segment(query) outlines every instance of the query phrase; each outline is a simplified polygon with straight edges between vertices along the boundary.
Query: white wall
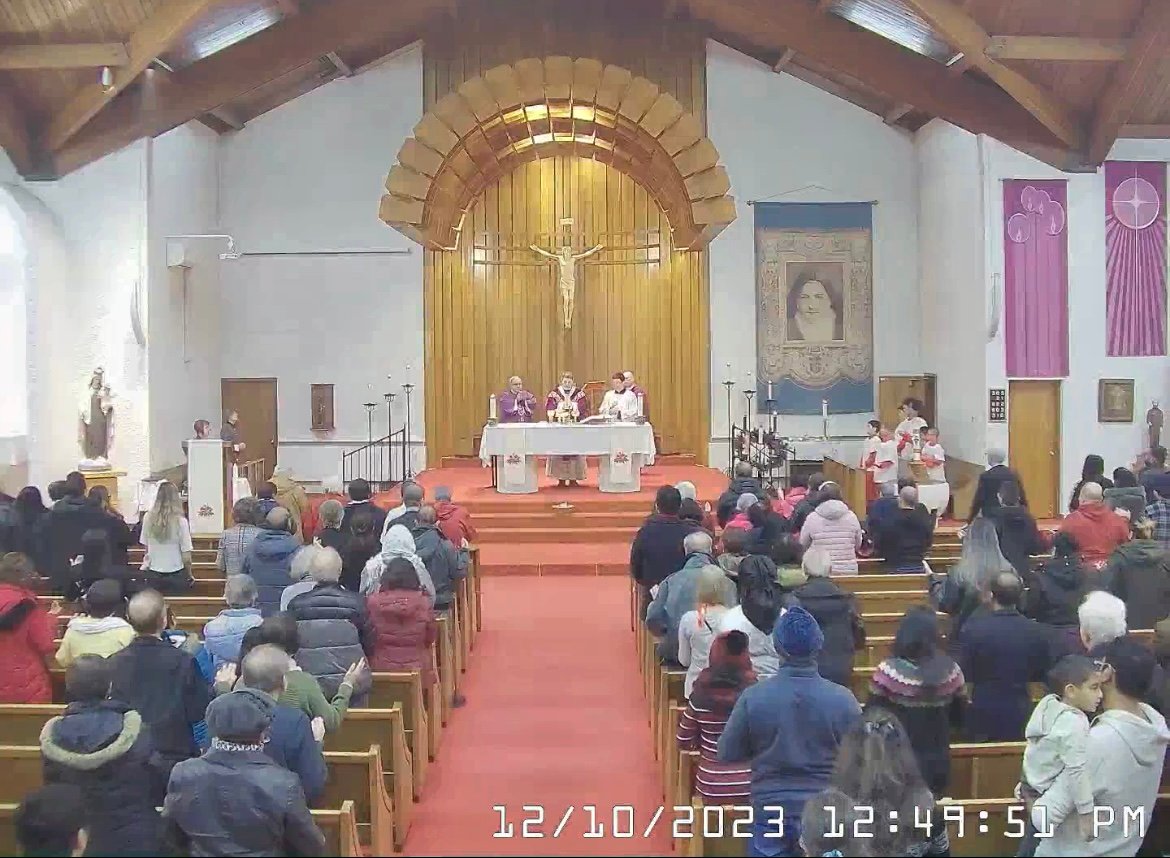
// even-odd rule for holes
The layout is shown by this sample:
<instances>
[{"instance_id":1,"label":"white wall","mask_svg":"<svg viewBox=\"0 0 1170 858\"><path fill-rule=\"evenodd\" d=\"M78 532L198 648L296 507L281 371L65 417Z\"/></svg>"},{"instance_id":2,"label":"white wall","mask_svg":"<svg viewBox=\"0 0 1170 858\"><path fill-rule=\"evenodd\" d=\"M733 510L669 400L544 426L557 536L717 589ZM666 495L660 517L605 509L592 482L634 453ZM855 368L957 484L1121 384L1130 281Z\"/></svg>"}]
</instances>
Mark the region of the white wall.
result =
<instances>
[{"instance_id":1,"label":"white wall","mask_svg":"<svg viewBox=\"0 0 1170 858\"><path fill-rule=\"evenodd\" d=\"M987 345L985 269L983 184L979 173L980 139L966 131L936 119L918 132L915 139L919 171L918 242L922 316L922 368L937 375L937 414L943 445L951 457L979 463L984 460L986 445L986 369L984 357Z\"/></svg>"},{"instance_id":2,"label":"white wall","mask_svg":"<svg viewBox=\"0 0 1170 858\"><path fill-rule=\"evenodd\" d=\"M243 252L300 253L335 250L410 249L408 256L303 256L245 258L221 264L222 373L223 377L279 377L279 459L301 479L320 479L339 473L342 452L366 442L367 432L365 403L372 393L380 402L391 372L396 392L395 426L403 425L405 411L400 387L405 366L411 364L415 383L412 431L416 468L423 462L422 356L423 352L422 259L421 250L376 217L383 184L398 149L422 114L422 54L417 46L362 75L332 82L249 123L243 130L220 139L220 187L221 225ZM336 432L326 434L310 432L311 383L335 383ZM374 436L384 434L385 407L379 409Z\"/></svg>"},{"instance_id":3,"label":"white wall","mask_svg":"<svg viewBox=\"0 0 1170 858\"><path fill-rule=\"evenodd\" d=\"M191 436L193 421L203 417L219 427L220 284L218 255L225 247L225 242L210 240L184 240L179 242L185 249L189 268L167 268L167 235L217 233L218 137L202 125L190 122L150 142L149 239L148 345L150 372L150 467L156 471L184 462L180 441Z\"/></svg>"},{"instance_id":4,"label":"white wall","mask_svg":"<svg viewBox=\"0 0 1170 858\"><path fill-rule=\"evenodd\" d=\"M726 396L722 384L729 361L741 386L748 370L756 370L754 231L750 200L775 198L793 202L851 202L877 200L873 213L875 389L878 375L921 372L918 249L918 195L914 144L911 136L884 124L879 117L786 74L776 74L769 67L719 43L707 42L707 129L728 172L737 204L737 219L710 247L712 435L727 438ZM831 416L830 434L860 434L872 413ZM781 430L791 435L821 434L821 417L783 417ZM710 444L711 465L726 465L726 441ZM742 395L735 404L734 420L743 417Z\"/></svg>"},{"instance_id":5,"label":"white wall","mask_svg":"<svg viewBox=\"0 0 1170 858\"><path fill-rule=\"evenodd\" d=\"M1128 466L1147 443L1144 415L1152 400L1159 399L1164 410L1170 402L1170 361L1165 357L1108 357L1106 351L1105 300L1105 189L1103 169L1093 174L1065 174L995 141L987 139L988 157L987 184L988 215L987 246L993 272L1003 272L1002 213L1003 209L1002 180L1014 178L1068 179L1068 236L1070 364L1068 377L1062 382L1061 501L1063 506L1079 476L1084 456L1093 452L1105 457L1107 472L1118 466ZM1097 391L1099 378L1133 378L1135 382L1135 422L1131 424L1102 424L1097 422ZM1108 160L1170 160L1170 140L1123 140L1115 143ZM1002 331L987 351L987 386L1007 386ZM989 442L1006 446L1006 423L988 425Z\"/></svg>"},{"instance_id":6,"label":"white wall","mask_svg":"<svg viewBox=\"0 0 1170 858\"><path fill-rule=\"evenodd\" d=\"M77 441L78 401L93 366L102 365L117 398L111 463L128 474L118 487L123 508L131 506L137 481L148 473L147 359L131 332L130 305L136 283L145 282L145 256L147 164L146 143L138 143L52 183L21 183L5 158L0 174L11 196L7 204L19 211L27 253L30 395L29 452L32 467L29 480L42 487L75 468L82 455Z\"/></svg>"}]
</instances>

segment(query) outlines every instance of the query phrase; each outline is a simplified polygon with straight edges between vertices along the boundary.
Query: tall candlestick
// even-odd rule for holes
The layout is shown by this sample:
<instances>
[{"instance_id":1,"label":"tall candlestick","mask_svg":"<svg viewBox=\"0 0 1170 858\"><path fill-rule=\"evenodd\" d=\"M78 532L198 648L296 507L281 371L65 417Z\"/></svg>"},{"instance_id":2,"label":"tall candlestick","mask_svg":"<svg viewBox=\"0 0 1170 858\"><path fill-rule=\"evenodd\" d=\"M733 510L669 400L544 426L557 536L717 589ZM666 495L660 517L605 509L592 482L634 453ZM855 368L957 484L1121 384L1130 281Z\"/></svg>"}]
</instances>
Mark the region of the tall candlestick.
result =
<instances>
[{"instance_id":1,"label":"tall candlestick","mask_svg":"<svg viewBox=\"0 0 1170 858\"><path fill-rule=\"evenodd\" d=\"M733 380L732 366L731 362L726 362L726 368L725 383L734 383Z\"/></svg>"},{"instance_id":2,"label":"tall candlestick","mask_svg":"<svg viewBox=\"0 0 1170 858\"><path fill-rule=\"evenodd\" d=\"M769 380L767 387L768 401L774 401L773 390L773 383Z\"/></svg>"}]
</instances>

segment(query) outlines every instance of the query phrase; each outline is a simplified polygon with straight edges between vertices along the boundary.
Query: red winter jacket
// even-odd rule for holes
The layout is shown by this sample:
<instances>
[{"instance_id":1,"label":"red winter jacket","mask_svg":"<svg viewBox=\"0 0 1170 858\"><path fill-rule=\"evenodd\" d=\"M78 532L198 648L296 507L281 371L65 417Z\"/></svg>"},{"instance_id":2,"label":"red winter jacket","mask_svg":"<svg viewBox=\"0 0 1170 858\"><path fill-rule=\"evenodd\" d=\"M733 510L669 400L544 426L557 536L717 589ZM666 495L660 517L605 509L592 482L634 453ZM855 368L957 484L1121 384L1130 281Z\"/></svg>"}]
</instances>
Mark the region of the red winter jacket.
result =
<instances>
[{"instance_id":1,"label":"red winter jacket","mask_svg":"<svg viewBox=\"0 0 1170 858\"><path fill-rule=\"evenodd\" d=\"M462 540L466 539L468 543L473 543L477 535L477 530L470 520L470 514L468 510L455 504L451 501L440 501L434 504L437 517L437 526L446 538L457 548L462 547Z\"/></svg>"},{"instance_id":2,"label":"red winter jacket","mask_svg":"<svg viewBox=\"0 0 1170 858\"><path fill-rule=\"evenodd\" d=\"M424 688L429 688L436 678L430 650L437 638L437 625L428 595L423 591L386 590L372 594L367 601L369 620L373 633L373 645L370 664L374 671L407 671L421 669Z\"/></svg>"},{"instance_id":3,"label":"red winter jacket","mask_svg":"<svg viewBox=\"0 0 1170 858\"><path fill-rule=\"evenodd\" d=\"M50 676L45 660L55 653L54 635L56 623L52 616L37 604L36 594L16 584L0 583L0 703L52 703Z\"/></svg>"}]
</instances>

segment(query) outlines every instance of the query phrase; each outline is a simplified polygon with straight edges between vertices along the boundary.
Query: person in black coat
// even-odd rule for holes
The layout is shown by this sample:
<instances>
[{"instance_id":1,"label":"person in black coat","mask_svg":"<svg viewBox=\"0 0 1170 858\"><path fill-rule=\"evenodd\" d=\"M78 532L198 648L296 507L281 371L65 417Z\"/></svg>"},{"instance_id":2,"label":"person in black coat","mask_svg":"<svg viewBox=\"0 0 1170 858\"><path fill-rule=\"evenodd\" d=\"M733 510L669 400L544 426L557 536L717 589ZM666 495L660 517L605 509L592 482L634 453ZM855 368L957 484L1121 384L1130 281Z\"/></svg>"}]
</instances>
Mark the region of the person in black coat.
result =
<instances>
[{"instance_id":1,"label":"person in black coat","mask_svg":"<svg viewBox=\"0 0 1170 858\"><path fill-rule=\"evenodd\" d=\"M808 477L808 490L804 498L795 507L789 525L789 532L799 534L803 527L804 522L822 501L821 490L826 482L824 474L820 472L815 472Z\"/></svg>"},{"instance_id":2,"label":"person in black coat","mask_svg":"<svg viewBox=\"0 0 1170 858\"><path fill-rule=\"evenodd\" d=\"M1000 486L998 494L998 505L985 513L995 524L1001 550L1003 554L1027 586L1031 586L1032 576L1031 556L1044 553L1045 545L1033 515L1020 503L1020 491L1018 483L1006 480Z\"/></svg>"},{"instance_id":3,"label":"person in black coat","mask_svg":"<svg viewBox=\"0 0 1170 858\"><path fill-rule=\"evenodd\" d=\"M1104 476L1105 463L1100 455L1090 454L1085 457L1082 469L1082 477L1074 486L1068 505L1069 512L1075 511L1079 506L1079 501L1080 490L1086 482L1094 482L1101 485L1102 489L1109 489L1114 487L1113 481Z\"/></svg>"},{"instance_id":4,"label":"person in black coat","mask_svg":"<svg viewBox=\"0 0 1170 858\"><path fill-rule=\"evenodd\" d=\"M752 494L759 498L764 497L764 489L760 482L753 474L752 466L746 462L737 462L734 468L734 476L730 483L729 488L719 498L716 505L716 516L719 527L723 528L735 513L737 500L743 494Z\"/></svg>"},{"instance_id":5,"label":"person in black coat","mask_svg":"<svg viewBox=\"0 0 1170 858\"><path fill-rule=\"evenodd\" d=\"M85 496L84 478L79 480L66 480L66 494L38 524L38 549L36 554L43 564L41 572L49 577L55 592L63 592L68 583L71 561L82 553L83 535L90 530L100 530L106 537L109 550L107 556L117 560L119 547L122 553L120 562L125 563L125 549L129 542L129 531L124 521L108 514L101 508L90 503Z\"/></svg>"},{"instance_id":6,"label":"person in black coat","mask_svg":"<svg viewBox=\"0 0 1170 858\"><path fill-rule=\"evenodd\" d=\"M749 519L752 525L749 535L748 553L770 556L787 532L789 521L773 509L773 498L767 494L761 497L760 502L749 509Z\"/></svg>"},{"instance_id":7,"label":"person in black coat","mask_svg":"<svg viewBox=\"0 0 1170 858\"><path fill-rule=\"evenodd\" d=\"M872 535L877 556L883 558L889 571L900 573L922 572L924 559L932 546L935 522L934 516L918 503L918 489L914 486L906 486L899 492L897 508Z\"/></svg>"},{"instance_id":8,"label":"person in black coat","mask_svg":"<svg viewBox=\"0 0 1170 858\"><path fill-rule=\"evenodd\" d=\"M201 674L193 656L161 638L166 626L167 612L165 600L156 590L145 590L131 597L126 617L138 636L126 647L110 657L113 673L110 697L126 703L140 714L144 723L150 728L152 740L168 774L175 763L198 755L194 734L195 725L201 725L210 697L210 686Z\"/></svg>"},{"instance_id":9,"label":"person in black coat","mask_svg":"<svg viewBox=\"0 0 1170 858\"><path fill-rule=\"evenodd\" d=\"M71 702L61 716L50 719L42 730L40 741L46 783L68 783L81 788L84 797L89 835L87 855L159 855L162 848L162 829L157 807L161 805L166 791L165 768L154 751L149 729L139 714L124 702L108 699L113 675L112 664L101 656L82 655L71 665L66 675L66 690Z\"/></svg>"},{"instance_id":10,"label":"person in black coat","mask_svg":"<svg viewBox=\"0 0 1170 858\"><path fill-rule=\"evenodd\" d=\"M864 631L857 609L855 596L837 585L830 579L831 559L823 550L811 549L804 553L802 567L808 578L808 582L792 590L792 595L816 620L824 636L824 645L817 658L818 671L822 677L849 689L855 649L864 642Z\"/></svg>"},{"instance_id":11,"label":"person in black coat","mask_svg":"<svg viewBox=\"0 0 1170 858\"><path fill-rule=\"evenodd\" d=\"M1079 626L1078 608L1088 589L1086 572L1080 561L1076 542L1069 534L1058 532L1053 539L1054 557L1033 574L1025 605L1025 614L1039 623L1061 629L1071 629Z\"/></svg>"},{"instance_id":12,"label":"person in black coat","mask_svg":"<svg viewBox=\"0 0 1170 858\"><path fill-rule=\"evenodd\" d=\"M639 586L642 597L640 612L643 617L649 601L648 590L682 568L686 558L682 540L690 533L701 529L696 523L679 518L683 498L676 487L668 485L659 488L656 493L655 508L656 512L646 520L636 535L631 548L630 561L631 576Z\"/></svg>"},{"instance_id":13,"label":"person in black coat","mask_svg":"<svg viewBox=\"0 0 1170 858\"><path fill-rule=\"evenodd\" d=\"M980 475L968 519L972 522L979 514L985 514L999 505L999 489L1002 483L1013 480L1020 487L1020 502L1023 507L1027 505L1021 481L1016 473L1004 464L1007 455L1001 449L991 449L987 455L989 469Z\"/></svg>"},{"instance_id":14,"label":"person in black coat","mask_svg":"<svg viewBox=\"0 0 1170 858\"><path fill-rule=\"evenodd\" d=\"M967 682L973 686L971 705L967 713L966 730L969 742L1023 741L1025 728L1032 706L1027 683L1043 680L1050 663L1051 639L1049 630L1018 612L1023 589L1021 579L1013 572L1001 572L991 580L988 610L976 612L964 623L960 632L958 661Z\"/></svg>"},{"instance_id":15,"label":"person in black coat","mask_svg":"<svg viewBox=\"0 0 1170 858\"><path fill-rule=\"evenodd\" d=\"M367 513L372 517L374 524L374 532L380 536L386 519L386 511L375 505L371 499L371 486L366 480L359 478L351 481L347 488L347 493L350 499L344 510L341 528L347 535L352 535L354 516L359 513Z\"/></svg>"}]
</instances>

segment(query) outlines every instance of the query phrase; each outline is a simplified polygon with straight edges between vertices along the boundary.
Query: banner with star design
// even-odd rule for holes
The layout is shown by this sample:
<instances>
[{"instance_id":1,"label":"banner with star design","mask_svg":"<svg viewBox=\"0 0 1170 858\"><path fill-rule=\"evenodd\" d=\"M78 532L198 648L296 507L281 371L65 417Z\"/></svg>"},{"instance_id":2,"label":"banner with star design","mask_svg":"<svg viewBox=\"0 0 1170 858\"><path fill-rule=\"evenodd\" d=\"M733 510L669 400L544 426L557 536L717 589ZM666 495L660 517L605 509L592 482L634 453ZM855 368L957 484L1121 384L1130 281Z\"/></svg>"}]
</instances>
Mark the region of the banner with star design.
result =
<instances>
[{"instance_id":1,"label":"banner with star design","mask_svg":"<svg viewBox=\"0 0 1170 858\"><path fill-rule=\"evenodd\" d=\"M1005 290L1004 326L1007 375L1012 378L1058 378L1067 376L1069 365L1068 326L1067 185L1066 180L1013 180L1004 181L1004 234Z\"/></svg>"},{"instance_id":2,"label":"banner with star design","mask_svg":"<svg viewBox=\"0 0 1170 858\"><path fill-rule=\"evenodd\" d=\"M1167 217L1164 205L1167 179L1166 162L1130 162L1112 161L1105 163L1106 267L1106 310L1107 354L1111 356L1160 356L1166 354Z\"/></svg>"}]
</instances>

